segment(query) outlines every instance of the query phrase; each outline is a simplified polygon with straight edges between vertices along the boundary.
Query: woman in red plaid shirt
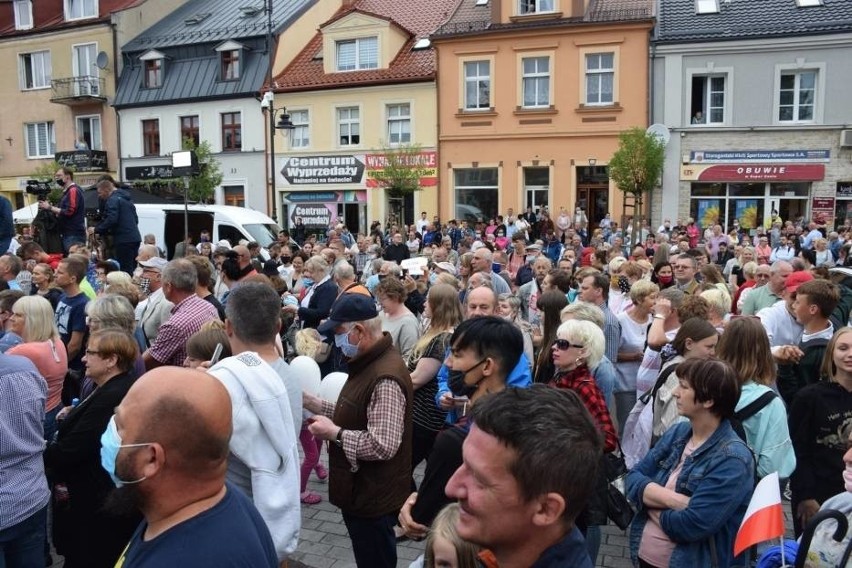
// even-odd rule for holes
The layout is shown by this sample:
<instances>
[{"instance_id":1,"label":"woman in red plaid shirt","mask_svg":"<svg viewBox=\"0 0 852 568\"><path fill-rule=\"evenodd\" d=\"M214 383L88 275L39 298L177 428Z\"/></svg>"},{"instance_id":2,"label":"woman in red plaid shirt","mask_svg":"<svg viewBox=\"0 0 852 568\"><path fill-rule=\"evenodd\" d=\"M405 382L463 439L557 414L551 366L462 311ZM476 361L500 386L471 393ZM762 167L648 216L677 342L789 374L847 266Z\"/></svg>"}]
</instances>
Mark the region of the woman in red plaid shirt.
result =
<instances>
[{"instance_id":1,"label":"woman in red plaid shirt","mask_svg":"<svg viewBox=\"0 0 852 568\"><path fill-rule=\"evenodd\" d=\"M605 338L602 329L592 322L581 320L568 320L560 325L557 331L557 338L551 346L551 350L555 371L554 377L549 384L557 388L571 389L578 394L603 434L605 452L613 452L618 444L617 435L603 395L591 373L591 369L597 366L603 356L605 347ZM598 481L595 494L591 496L585 509L577 519L577 525L586 538L589 555L594 565L600 543L600 530L598 526L607 524L606 503L607 484L602 466L598 472Z\"/></svg>"}]
</instances>

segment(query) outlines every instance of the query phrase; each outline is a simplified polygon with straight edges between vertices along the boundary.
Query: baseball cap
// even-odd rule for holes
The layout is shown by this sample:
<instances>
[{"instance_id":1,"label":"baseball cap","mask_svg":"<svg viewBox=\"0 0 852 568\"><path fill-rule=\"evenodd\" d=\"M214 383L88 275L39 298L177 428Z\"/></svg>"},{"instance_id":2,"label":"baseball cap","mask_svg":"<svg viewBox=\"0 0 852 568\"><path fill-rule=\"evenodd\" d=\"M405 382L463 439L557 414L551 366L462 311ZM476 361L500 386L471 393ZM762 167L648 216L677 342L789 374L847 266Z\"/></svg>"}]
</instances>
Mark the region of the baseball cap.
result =
<instances>
[{"instance_id":1,"label":"baseball cap","mask_svg":"<svg viewBox=\"0 0 852 568\"><path fill-rule=\"evenodd\" d=\"M157 270L162 271L168 263L165 259L158 257L153 257L147 260L139 262L140 266Z\"/></svg>"},{"instance_id":2,"label":"baseball cap","mask_svg":"<svg viewBox=\"0 0 852 568\"><path fill-rule=\"evenodd\" d=\"M531 244L527 246L526 247L525 251L530 252L540 252L542 249L541 245L537 244Z\"/></svg>"},{"instance_id":3,"label":"baseball cap","mask_svg":"<svg viewBox=\"0 0 852 568\"><path fill-rule=\"evenodd\" d=\"M794 293L801 284L813 280L813 277L811 273L806 271L796 271L787 276L785 283L785 288L788 293Z\"/></svg>"},{"instance_id":4,"label":"baseball cap","mask_svg":"<svg viewBox=\"0 0 852 568\"><path fill-rule=\"evenodd\" d=\"M454 276L457 274L455 266L449 262L440 262L435 265L436 268L449 273Z\"/></svg>"},{"instance_id":5,"label":"baseball cap","mask_svg":"<svg viewBox=\"0 0 852 568\"><path fill-rule=\"evenodd\" d=\"M317 330L322 334L326 334L340 325L344 323L366 321L374 318L378 316L374 298L362 294L352 293L344 293L337 299L333 305L328 319L318 326Z\"/></svg>"}]
</instances>

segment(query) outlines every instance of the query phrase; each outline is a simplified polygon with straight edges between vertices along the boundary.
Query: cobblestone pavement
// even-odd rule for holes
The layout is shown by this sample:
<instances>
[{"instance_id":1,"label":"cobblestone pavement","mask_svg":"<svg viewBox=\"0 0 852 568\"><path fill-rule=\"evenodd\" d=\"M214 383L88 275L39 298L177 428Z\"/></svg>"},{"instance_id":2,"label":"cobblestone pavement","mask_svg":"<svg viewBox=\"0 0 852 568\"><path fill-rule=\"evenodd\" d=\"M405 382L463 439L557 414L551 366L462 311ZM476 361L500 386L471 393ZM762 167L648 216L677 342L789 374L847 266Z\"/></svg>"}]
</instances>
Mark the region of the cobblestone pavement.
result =
<instances>
[{"instance_id":1,"label":"cobblestone pavement","mask_svg":"<svg viewBox=\"0 0 852 568\"><path fill-rule=\"evenodd\" d=\"M327 501L327 484L319 482L313 474L309 483L309 488L323 496L323 501L316 505L302 505L302 526L300 543L289 568L356 568L348 535L339 510ZM629 557L628 535L612 524L602 528L602 539L596 566L602 568L632 568ZM398 545L398 568L408 568L409 564L423 552L423 543L405 542ZM789 502L784 502L785 512L785 525L789 530L788 538L792 538L792 521L789 508ZM419 483L422 477L424 467L422 464L415 472L415 479ZM324 449L320 461L327 464L327 455Z\"/></svg>"},{"instance_id":2,"label":"cobblestone pavement","mask_svg":"<svg viewBox=\"0 0 852 568\"><path fill-rule=\"evenodd\" d=\"M327 483L319 481L313 474L309 483L309 489L322 495L323 500L319 505L302 505L302 522L300 543L295 554L291 557L288 568L356 568L350 540L338 508L328 503ZM600 568L632 568L629 558L628 535L612 524L602 528L601 545L596 566ZM408 568L409 564L423 552L423 542L408 542L398 544L398 568ZM789 502L784 501L785 525L788 529L787 538L792 538L792 521L790 513ZM415 479L419 483L422 478L424 468L422 464L415 472ZM63 566L62 558L54 555L55 560L53 567L59 568ZM327 452L323 449L321 460L327 466Z\"/></svg>"}]
</instances>

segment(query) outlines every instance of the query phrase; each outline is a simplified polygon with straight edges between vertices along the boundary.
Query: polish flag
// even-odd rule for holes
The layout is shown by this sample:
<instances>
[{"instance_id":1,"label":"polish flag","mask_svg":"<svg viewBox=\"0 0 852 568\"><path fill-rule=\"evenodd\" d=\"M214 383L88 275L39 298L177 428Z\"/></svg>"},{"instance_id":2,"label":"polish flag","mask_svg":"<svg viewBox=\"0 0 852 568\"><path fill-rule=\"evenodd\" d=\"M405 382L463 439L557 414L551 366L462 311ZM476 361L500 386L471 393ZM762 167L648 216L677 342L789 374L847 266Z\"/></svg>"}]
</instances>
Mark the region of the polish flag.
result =
<instances>
[{"instance_id":1,"label":"polish flag","mask_svg":"<svg viewBox=\"0 0 852 568\"><path fill-rule=\"evenodd\" d=\"M756 487L736 537L734 545L734 554L738 555L743 551L753 545L775 538L783 537L785 531L781 498L780 494L778 473L774 472L763 478Z\"/></svg>"}]
</instances>

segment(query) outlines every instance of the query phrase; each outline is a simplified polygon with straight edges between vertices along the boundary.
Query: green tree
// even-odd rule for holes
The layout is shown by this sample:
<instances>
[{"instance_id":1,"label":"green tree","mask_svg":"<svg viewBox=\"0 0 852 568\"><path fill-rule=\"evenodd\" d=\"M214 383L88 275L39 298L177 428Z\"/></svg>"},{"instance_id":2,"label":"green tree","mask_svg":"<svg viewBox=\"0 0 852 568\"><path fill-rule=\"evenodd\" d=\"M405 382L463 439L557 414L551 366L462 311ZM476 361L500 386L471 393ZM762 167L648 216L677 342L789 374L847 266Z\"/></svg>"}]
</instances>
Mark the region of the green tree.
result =
<instances>
[{"instance_id":1,"label":"green tree","mask_svg":"<svg viewBox=\"0 0 852 568\"><path fill-rule=\"evenodd\" d=\"M631 235L631 242L637 243L636 235L641 231L641 221L644 217L644 212L642 206L646 196L657 184L662 174L664 162L665 145L657 136L647 133L643 128L635 127L621 133L619 137L619 147L610 160L608 166L610 178L615 182L619 189L625 193L625 200L629 195L635 198L636 208L633 226L634 235Z\"/></svg>"},{"instance_id":2,"label":"green tree","mask_svg":"<svg viewBox=\"0 0 852 568\"><path fill-rule=\"evenodd\" d=\"M384 156L385 163L383 169L370 171L369 176L381 187L385 189L388 201L390 215L402 221L403 205L404 197L422 189L421 184L421 178L431 173L431 168L424 165L422 150L420 144L409 144L390 147L386 146L377 152Z\"/></svg>"},{"instance_id":3,"label":"green tree","mask_svg":"<svg viewBox=\"0 0 852 568\"><path fill-rule=\"evenodd\" d=\"M184 138L183 145L184 150L194 150L198 160L200 174L190 178L188 196L189 200L203 203L211 200L215 190L221 183L223 179L220 163L214 156L209 142L203 140L196 146L193 140L189 138Z\"/></svg>"},{"instance_id":4,"label":"green tree","mask_svg":"<svg viewBox=\"0 0 852 568\"><path fill-rule=\"evenodd\" d=\"M48 195L48 201L54 204L58 203L62 196L63 188L54 183L54 176L57 170L61 167L59 163L55 161L41 163L42 164L30 173L30 179L49 183L52 187L51 191Z\"/></svg>"}]
</instances>

